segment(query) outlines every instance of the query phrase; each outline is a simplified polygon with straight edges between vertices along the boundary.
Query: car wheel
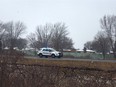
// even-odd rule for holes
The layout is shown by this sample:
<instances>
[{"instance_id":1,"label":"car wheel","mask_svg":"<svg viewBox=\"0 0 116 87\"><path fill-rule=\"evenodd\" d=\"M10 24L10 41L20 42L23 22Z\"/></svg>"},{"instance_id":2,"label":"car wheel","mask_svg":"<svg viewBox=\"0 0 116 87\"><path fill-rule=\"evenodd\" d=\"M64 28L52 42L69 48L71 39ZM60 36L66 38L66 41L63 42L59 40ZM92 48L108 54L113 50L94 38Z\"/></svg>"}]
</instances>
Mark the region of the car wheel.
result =
<instances>
[{"instance_id":1,"label":"car wheel","mask_svg":"<svg viewBox=\"0 0 116 87\"><path fill-rule=\"evenodd\" d=\"M44 56L40 53L39 56L41 58Z\"/></svg>"},{"instance_id":2,"label":"car wheel","mask_svg":"<svg viewBox=\"0 0 116 87\"><path fill-rule=\"evenodd\" d=\"M50 56L53 58L55 58L55 55L53 54Z\"/></svg>"},{"instance_id":3,"label":"car wheel","mask_svg":"<svg viewBox=\"0 0 116 87\"><path fill-rule=\"evenodd\" d=\"M58 58L61 58L61 56L58 56Z\"/></svg>"},{"instance_id":4,"label":"car wheel","mask_svg":"<svg viewBox=\"0 0 116 87\"><path fill-rule=\"evenodd\" d=\"M48 56L45 56L45 58L48 58Z\"/></svg>"}]
</instances>

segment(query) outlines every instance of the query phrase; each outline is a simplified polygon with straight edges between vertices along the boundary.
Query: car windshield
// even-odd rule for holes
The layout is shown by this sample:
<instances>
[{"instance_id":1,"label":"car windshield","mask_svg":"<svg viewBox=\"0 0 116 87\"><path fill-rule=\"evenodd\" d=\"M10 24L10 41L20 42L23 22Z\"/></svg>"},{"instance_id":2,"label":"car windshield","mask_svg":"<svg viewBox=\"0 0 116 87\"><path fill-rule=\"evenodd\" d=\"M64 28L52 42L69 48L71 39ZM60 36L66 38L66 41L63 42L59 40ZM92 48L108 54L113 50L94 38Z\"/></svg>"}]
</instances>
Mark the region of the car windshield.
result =
<instances>
[{"instance_id":1,"label":"car windshield","mask_svg":"<svg viewBox=\"0 0 116 87\"><path fill-rule=\"evenodd\" d=\"M51 52L56 51L55 49L51 48L50 50Z\"/></svg>"}]
</instances>

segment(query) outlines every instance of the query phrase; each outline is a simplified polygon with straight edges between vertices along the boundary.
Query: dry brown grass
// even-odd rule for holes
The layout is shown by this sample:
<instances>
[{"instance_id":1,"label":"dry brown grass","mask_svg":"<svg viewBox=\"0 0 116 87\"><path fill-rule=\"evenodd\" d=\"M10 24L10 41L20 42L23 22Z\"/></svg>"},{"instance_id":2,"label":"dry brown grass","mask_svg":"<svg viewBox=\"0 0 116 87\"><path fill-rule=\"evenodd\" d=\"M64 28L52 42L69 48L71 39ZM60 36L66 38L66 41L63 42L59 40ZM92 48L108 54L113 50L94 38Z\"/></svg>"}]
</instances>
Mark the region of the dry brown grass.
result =
<instances>
[{"instance_id":1,"label":"dry brown grass","mask_svg":"<svg viewBox=\"0 0 116 87\"><path fill-rule=\"evenodd\" d=\"M104 62L92 61L88 61L74 60L56 60L42 59L25 59L23 60L18 62L18 63L23 64L31 65L35 65L50 66L55 66L62 67L77 68L92 69L97 70L112 71L116 71L116 63L108 62Z\"/></svg>"}]
</instances>

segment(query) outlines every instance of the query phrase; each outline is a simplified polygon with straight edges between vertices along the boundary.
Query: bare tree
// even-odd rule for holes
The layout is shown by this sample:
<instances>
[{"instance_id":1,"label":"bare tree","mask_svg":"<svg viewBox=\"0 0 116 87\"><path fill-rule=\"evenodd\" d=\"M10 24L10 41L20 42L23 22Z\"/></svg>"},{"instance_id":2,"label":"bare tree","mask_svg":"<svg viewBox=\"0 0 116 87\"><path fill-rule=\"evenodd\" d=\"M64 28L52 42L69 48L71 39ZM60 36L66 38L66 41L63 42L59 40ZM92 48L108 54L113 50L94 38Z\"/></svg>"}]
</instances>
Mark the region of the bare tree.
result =
<instances>
[{"instance_id":1,"label":"bare tree","mask_svg":"<svg viewBox=\"0 0 116 87\"><path fill-rule=\"evenodd\" d=\"M4 25L1 21L0 24L0 38L1 40L4 34L5 30L3 27Z\"/></svg>"},{"instance_id":2,"label":"bare tree","mask_svg":"<svg viewBox=\"0 0 116 87\"><path fill-rule=\"evenodd\" d=\"M69 37L64 37L61 45L62 45L61 48L64 49L62 48L67 49L74 49L73 44L74 46L73 40Z\"/></svg>"},{"instance_id":3,"label":"bare tree","mask_svg":"<svg viewBox=\"0 0 116 87\"><path fill-rule=\"evenodd\" d=\"M0 52L2 49L2 41L1 41L3 34L3 27L2 29L3 24L1 22L0 24Z\"/></svg>"},{"instance_id":4,"label":"bare tree","mask_svg":"<svg viewBox=\"0 0 116 87\"><path fill-rule=\"evenodd\" d=\"M68 36L69 32L68 34L67 27L66 28L65 24L60 23L56 23L54 24L47 24L44 26L38 26L36 31L35 34L30 34L28 37L29 42L31 43L31 47L37 48L46 47L52 47L56 49L57 50L63 50L63 48L68 49L73 48L73 40L70 38Z\"/></svg>"},{"instance_id":5,"label":"bare tree","mask_svg":"<svg viewBox=\"0 0 116 87\"><path fill-rule=\"evenodd\" d=\"M38 42L39 43L41 47L46 47L50 45L51 44L49 44L52 37L53 29L52 24L47 24L44 26L38 26L37 29L36 33Z\"/></svg>"},{"instance_id":6,"label":"bare tree","mask_svg":"<svg viewBox=\"0 0 116 87\"><path fill-rule=\"evenodd\" d=\"M64 48L72 48L73 46L73 44L72 39L68 38L69 31L68 33L67 28L65 24L63 23L56 23L55 25L54 23L54 28L53 32L52 43L53 47L58 50L62 50Z\"/></svg>"},{"instance_id":7,"label":"bare tree","mask_svg":"<svg viewBox=\"0 0 116 87\"><path fill-rule=\"evenodd\" d=\"M18 38L20 39L17 39L16 44L16 48L17 46L19 50L20 48L20 50L27 47L27 40L23 38Z\"/></svg>"},{"instance_id":8,"label":"bare tree","mask_svg":"<svg viewBox=\"0 0 116 87\"><path fill-rule=\"evenodd\" d=\"M0 52L2 50L4 43L3 45L4 39L6 36L5 37L6 32L6 29L4 27L4 23L2 22L0 22Z\"/></svg>"},{"instance_id":9,"label":"bare tree","mask_svg":"<svg viewBox=\"0 0 116 87\"><path fill-rule=\"evenodd\" d=\"M92 48L98 52L101 52L103 54L103 58L105 58L106 53L109 52L111 47L110 48L109 40L105 33L103 32L98 32L92 44Z\"/></svg>"},{"instance_id":10,"label":"bare tree","mask_svg":"<svg viewBox=\"0 0 116 87\"><path fill-rule=\"evenodd\" d=\"M36 35L33 33L31 33L31 34L27 36L28 41L30 46L36 49L36 48L40 47L37 42L38 42L37 39Z\"/></svg>"},{"instance_id":11,"label":"bare tree","mask_svg":"<svg viewBox=\"0 0 116 87\"><path fill-rule=\"evenodd\" d=\"M116 16L112 15L107 15L109 16L105 16L100 20L101 24L101 28L104 29L104 30L107 34L111 47L115 58L116 56Z\"/></svg>"},{"instance_id":12,"label":"bare tree","mask_svg":"<svg viewBox=\"0 0 116 87\"><path fill-rule=\"evenodd\" d=\"M14 22L9 22L4 25L5 27L3 28L5 28L7 32L6 36L8 37L5 39L9 41L8 45L9 44L10 49L14 49L12 48L16 46L17 39L21 37L21 36L24 32L26 28L26 26L21 22L12 23Z\"/></svg>"},{"instance_id":13,"label":"bare tree","mask_svg":"<svg viewBox=\"0 0 116 87\"><path fill-rule=\"evenodd\" d=\"M85 43L84 46L85 47L90 50L92 50L92 41L89 41Z\"/></svg>"}]
</instances>

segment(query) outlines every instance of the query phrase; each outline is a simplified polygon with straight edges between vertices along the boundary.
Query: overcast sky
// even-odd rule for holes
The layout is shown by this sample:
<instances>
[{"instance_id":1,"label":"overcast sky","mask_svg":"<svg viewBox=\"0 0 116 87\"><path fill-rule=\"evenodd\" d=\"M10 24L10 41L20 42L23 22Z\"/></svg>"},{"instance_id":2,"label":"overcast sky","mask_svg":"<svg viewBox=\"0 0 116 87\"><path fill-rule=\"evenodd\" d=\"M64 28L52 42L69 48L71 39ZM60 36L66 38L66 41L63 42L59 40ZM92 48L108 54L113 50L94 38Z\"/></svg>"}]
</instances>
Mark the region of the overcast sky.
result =
<instances>
[{"instance_id":1,"label":"overcast sky","mask_svg":"<svg viewBox=\"0 0 116 87\"><path fill-rule=\"evenodd\" d=\"M99 20L105 15L116 15L116 0L0 0L0 20L4 22L12 21L16 22L17 21L25 22L24 23L27 27L27 33L25 34L28 34L32 32L35 32L37 26L40 25L44 25L47 23L52 23L61 22L65 23L70 34L68 35L73 39L74 43L74 47L82 49L85 42L93 40L94 37L101 28L100 29L100 24Z\"/></svg>"}]
</instances>

